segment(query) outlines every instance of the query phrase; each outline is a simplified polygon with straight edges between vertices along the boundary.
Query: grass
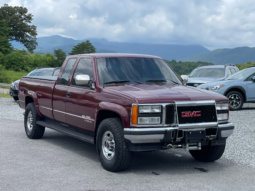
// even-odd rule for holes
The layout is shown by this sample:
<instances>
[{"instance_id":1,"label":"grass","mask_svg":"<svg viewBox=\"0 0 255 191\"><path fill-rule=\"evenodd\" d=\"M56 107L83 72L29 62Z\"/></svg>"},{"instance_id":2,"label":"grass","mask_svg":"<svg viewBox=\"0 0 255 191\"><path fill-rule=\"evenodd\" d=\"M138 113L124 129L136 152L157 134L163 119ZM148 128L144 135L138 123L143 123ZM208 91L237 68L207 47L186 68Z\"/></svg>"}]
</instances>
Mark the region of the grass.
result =
<instances>
[{"instance_id":1,"label":"grass","mask_svg":"<svg viewBox=\"0 0 255 191\"><path fill-rule=\"evenodd\" d=\"M10 89L10 86L0 86L0 88L5 89Z\"/></svg>"},{"instance_id":2,"label":"grass","mask_svg":"<svg viewBox=\"0 0 255 191\"><path fill-rule=\"evenodd\" d=\"M29 72L22 71L18 72L14 71L6 71L4 72L6 79L10 79L8 81L4 80L4 81L0 79L0 83L9 83L9 84L17 80L22 78L20 77L27 75L28 73Z\"/></svg>"},{"instance_id":3,"label":"grass","mask_svg":"<svg viewBox=\"0 0 255 191\"><path fill-rule=\"evenodd\" d=\"M6 94L0 93L0 98L13 98L8 94Z\"/></svg>"}]
</instances>

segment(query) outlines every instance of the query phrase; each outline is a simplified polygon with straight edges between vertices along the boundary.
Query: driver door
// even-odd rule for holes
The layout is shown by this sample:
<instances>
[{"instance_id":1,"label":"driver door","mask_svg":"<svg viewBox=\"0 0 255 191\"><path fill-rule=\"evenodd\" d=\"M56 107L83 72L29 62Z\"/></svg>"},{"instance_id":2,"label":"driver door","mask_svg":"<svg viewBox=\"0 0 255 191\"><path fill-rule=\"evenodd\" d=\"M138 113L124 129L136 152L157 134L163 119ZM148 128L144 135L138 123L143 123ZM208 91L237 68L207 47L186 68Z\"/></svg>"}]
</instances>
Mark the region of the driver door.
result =
<instances>
[{"instance_id":1,"label":"driver door","mask_svg":"<svg viewBox=\"0 0 255 191\"><path fill-rule=\"evenodd\" d=\"M252 81L252 79L255 75L255 73L251 75L246 81L246 87L247 97L247 101L255 101L255 82Z\"/></svg>"}]
</instances>

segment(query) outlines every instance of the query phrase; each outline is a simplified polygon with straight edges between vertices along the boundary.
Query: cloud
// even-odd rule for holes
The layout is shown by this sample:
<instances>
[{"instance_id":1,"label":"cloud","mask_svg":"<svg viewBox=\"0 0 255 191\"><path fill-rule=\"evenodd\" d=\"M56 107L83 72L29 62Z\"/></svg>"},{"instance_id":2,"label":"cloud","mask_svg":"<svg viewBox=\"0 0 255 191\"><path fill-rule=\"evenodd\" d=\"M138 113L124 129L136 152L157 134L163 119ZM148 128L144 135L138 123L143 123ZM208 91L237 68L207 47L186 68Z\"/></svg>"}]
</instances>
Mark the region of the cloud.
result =
<instances>
[{"instance_id":1,"label":"cloud","mask_svg":"<svg viewBox=\"0 0 255 191\"><path fill-rule=\"evenodd\" d=\"M46 36L58 34L72 37L76 39L97 38L105 38L114 41L119 41L143 43L152 43L199 44L212 49L226 47L251 46L255 46L255 24L254 20L255 16L255 5L254 0L248 0L244 1L238 0L215 0L211 1L197 0L184 0L180 1L158 0L122 0L118 1L114 0L75 0L71 1L65 0L42 0L38 1L28 0L24 1L20 0L4 0L4 2L13 5L25 5L34 16L33 24L37 26L38 36Z\"/></svg>"}]
</instances>

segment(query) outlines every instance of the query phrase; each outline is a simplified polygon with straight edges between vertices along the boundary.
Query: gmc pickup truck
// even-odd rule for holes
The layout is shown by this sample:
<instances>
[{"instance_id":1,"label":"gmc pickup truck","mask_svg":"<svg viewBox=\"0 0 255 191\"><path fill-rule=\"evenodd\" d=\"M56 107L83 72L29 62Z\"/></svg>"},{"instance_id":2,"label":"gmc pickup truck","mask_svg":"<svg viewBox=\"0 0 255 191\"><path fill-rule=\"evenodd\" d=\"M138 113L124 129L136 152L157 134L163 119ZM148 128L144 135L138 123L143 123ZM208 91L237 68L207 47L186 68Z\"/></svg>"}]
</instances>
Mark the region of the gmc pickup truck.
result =
<instances>
[{"instance_id":1,"label":"gmc pickup truck","mask_svg":"<svg viewBox=\"0 0 255 191\"><path fill-rule=\"evenodd\" d=\"M228 121L229 117L229 107L228 100L225 96L205 90L186 86L164 60L156 56L125 54L84 54L68 56L63 64L58 77L37 77L24 76L21 80L19 86L19 104L21 108L25 109L24 124L27 137L31 139L38 139L43 137L46 127L64 133L95 145L102 165L106 170L114 172L126 169L129 165L132 152L148 151L168 149L185 149L198 161L211 162L220 158L224 152L227 138L233 133L234 125Z\"/></svg>"}]
</instances>

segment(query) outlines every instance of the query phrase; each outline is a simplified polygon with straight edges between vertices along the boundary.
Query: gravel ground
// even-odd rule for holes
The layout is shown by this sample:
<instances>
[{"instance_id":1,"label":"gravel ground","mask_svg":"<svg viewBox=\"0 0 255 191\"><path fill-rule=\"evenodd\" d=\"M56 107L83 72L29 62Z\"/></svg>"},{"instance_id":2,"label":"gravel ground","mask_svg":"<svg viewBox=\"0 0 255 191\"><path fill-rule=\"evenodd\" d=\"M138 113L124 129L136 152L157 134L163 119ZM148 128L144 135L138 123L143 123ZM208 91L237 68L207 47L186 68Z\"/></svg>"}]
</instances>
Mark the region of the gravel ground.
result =
<instances>
[{"instance_id":1,"label":"gravel ground","mask_svg":"<svg viewBox=\"0 0 255 191\"><path fill-rule=\"evenodd\" d=\"M255 103L244 104L243 110L237 111L230 111L230 121L235 124L235 129L233 134L228 138L226 150L224 154L224 158L232 160L238 163L244 164L255 167L255 146L254 148L255 142ZM23 121L23 114L24 110L19 107L17 103L13 100L9 98L0 98L0 119L4 119L21 120ZM161 152L167 152L166 150Z\"/></svg>"}]
</instances>

